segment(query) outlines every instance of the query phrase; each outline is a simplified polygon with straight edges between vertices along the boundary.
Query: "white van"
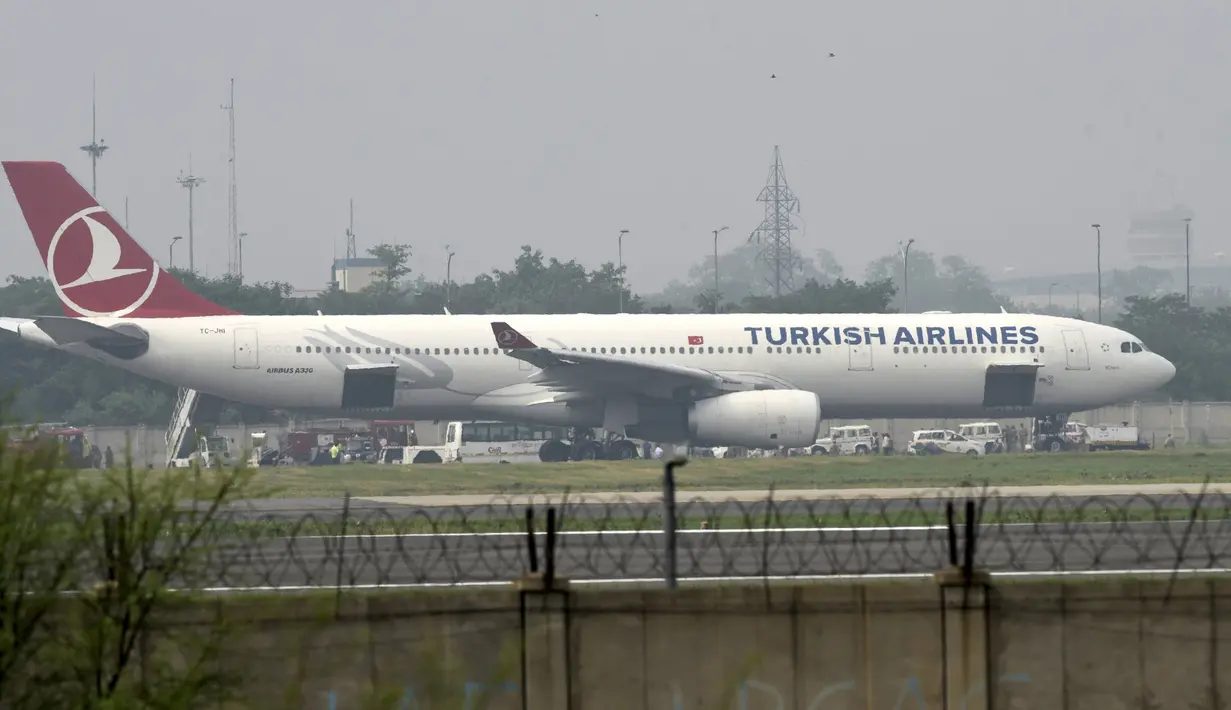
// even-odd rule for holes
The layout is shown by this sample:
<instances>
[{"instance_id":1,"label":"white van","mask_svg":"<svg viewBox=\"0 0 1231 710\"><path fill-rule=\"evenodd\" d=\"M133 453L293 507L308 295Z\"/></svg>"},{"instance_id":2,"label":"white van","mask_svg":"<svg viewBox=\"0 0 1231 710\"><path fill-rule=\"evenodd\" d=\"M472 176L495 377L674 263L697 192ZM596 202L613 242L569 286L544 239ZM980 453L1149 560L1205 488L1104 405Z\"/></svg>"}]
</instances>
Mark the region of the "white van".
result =
<instances>
[{"instance_id":1,"label":"white van","mask_svg":"<svg viewBox=\"0 0 1231 710\"><path fill-rule=\"evenodd\" d=\"M869 425L856 425L852 426L831 427L828 437L817 440L811 448L812 454L817 455L835 454L840 455L866 455L872 453L872 433Z\"/></svg>"},{"instance_id":2,"label":"white van","mask_svg":"<svg viewBox=\"0 0 1231 710\"><path fill-rule=\"evenodd\" d=\"M1004 435L999 422L977 422L959 425L958 434L982 445L986 454L1001 453L1005 451Z\"/></svg>"}]
</instances>

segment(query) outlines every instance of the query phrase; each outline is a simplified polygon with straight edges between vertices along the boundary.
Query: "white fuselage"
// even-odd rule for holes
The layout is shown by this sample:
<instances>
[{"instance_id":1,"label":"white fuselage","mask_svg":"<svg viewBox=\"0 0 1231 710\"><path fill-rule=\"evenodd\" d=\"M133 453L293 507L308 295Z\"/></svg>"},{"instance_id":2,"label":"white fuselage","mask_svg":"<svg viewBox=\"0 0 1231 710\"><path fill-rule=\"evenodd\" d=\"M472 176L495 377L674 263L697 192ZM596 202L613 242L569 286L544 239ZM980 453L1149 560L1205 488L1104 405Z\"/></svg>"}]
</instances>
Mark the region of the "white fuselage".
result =
<instances>
[{"instance_id":1,"label":"white fuselage","mask_svg":"<svg viewBox=\"0 0 1231 710\"><path fill-rule=\"evenodd\" d=\"M518 315L502 317L544 349L574 349L727 373L756 373L819 396L825 418L972 417L1006 413L1007 409L985 407L985 377L989 366L1038 367L1033 405L1012 410L1017 416L1080 411L1138 397L1162 386L1175 374L1173 365L1150 351L1124 352L1121 343L1141 341L1120 330L1083 321L1045 316L1002 314L948 314ZM64 350L112 364L150 378L255 406L339 412L345 367L390 362L399 365L394 413L412 419L489 419L594 426L593 416L561 403L540 404L545 390L527 380L536 368L497 349L489 315L380 315L376 316L221 316L163 319L91 319L99 325L135 324L148 334L148 352L124 361L80 343L64 346ZM19 329L22 338L55 347L46 335L28 322ZM689 345L690 338L703 338L703 345Z\"/></svg>"}]
</instances>

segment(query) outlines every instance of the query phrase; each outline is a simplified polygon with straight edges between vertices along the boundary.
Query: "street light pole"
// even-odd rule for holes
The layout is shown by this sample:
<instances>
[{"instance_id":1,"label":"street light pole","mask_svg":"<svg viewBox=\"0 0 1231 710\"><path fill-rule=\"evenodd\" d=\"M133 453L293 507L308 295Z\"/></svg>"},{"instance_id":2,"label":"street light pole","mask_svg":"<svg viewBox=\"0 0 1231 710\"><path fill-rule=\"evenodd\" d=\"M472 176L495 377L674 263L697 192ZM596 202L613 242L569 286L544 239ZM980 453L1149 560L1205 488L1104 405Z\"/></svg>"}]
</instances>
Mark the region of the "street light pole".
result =
<instances>
[{"instance_id":1,"label":"street light pole","mask_svg":"<svg viewBox=\"0 0 1231 710\"><path fill-rule=\"evenodd\" d=\"M719 273L718 250L718 235L730 227L724 226L716 230L713 230L714 242L714 281L715 285L714 300L714 313L718 313L719 285Z\"/></svg>"},{"instance_id":2,"label":"street light pole","mask_svg":"<svg viewBox=\"0 0 1231 710\"><path fill-rule=\"evenodd\" d=\"M630 230L624 229L619 231L618 240L618 258L619 280L618 290L619 292L619 312L624 313L623 295L624 287L624 280L622 256L622 238Z\"/></svg>"},{"instance_id":3,"label":"street light pole","mask_svg":"<svg viewBox=\"0 0 1231 710\"><path fill-rule=\"evenodd\" d=\"M908 304L909 294L909 268L908 257L910 247L915 240L911 238L906 241L905 246L899 241L899 245L903 255L903 280L904 284L903 307L903 312L909 312Z\"/></svg>"},{"instance_id":4,"label":"street light pole","mask_svg":"<svg viewBox=\"0 0 1231 710\"><path fill-rule=\"evenodd\" d=\"M174 236L169 245L169 263L168 268L174 268L174 247L176 242L183 238L180 236Z\"/></svg>"},{"instance_id":5,"label":"street light pole","mask_svg":"<svg viewBox=\"0 0 1231 710\"><path fill-rule=\"evenodd\" d=\"M1101 225L1097 223L1091 225L1096 231L1096 259L1097 281L1098 319L1098 323L1102 325L1102 302L1101 277Z\"/></svg>"},{"instance_id":6,"label":"street light pole","mask_svg":"<svg viewBox=\"0 0 1231 710\"><path fill-rule=\"evenodd\" d=\"M451 261L456 252L450 251L450 245L445 245L445 249L447 253L446 272L446 308L451 304Z\"/></svg>"},{"instance_id":7,"label":"street light pole","mask_svg":"<svg viewBox=\"0 0 1231 710\"><path fill-rule=\"evenodd\" d=\"M1053 303L1053 290L1058 284L1054 282L1050 284L1048 292L1048 305L1049 311L1052 307Z\"/></svg>"},{"instance_id":8,"label":"street light pole","mask_svg":"<svg viewBox=\"0 0 1231 710\"><path fill-rule=\"evenodd\" d=\"M249 235L245 232L241 232L238 234L237 247L237 273L241 282L243 281L243 239Z\"/></svg>"},{"instance_id":9,"label":"street light pole","mask_svg":"<svg viewBox=\"0 0 1231 710\"><path fill-rule=\"evenodd\" d=\"M1191 296L1190 273L1190 231L1191 217L1187 217L1182 220L1185 222L1185 258L1186 276L1185 280L1186 286L1186 306L1190 306Z\"/></svg>"}]
</instances>

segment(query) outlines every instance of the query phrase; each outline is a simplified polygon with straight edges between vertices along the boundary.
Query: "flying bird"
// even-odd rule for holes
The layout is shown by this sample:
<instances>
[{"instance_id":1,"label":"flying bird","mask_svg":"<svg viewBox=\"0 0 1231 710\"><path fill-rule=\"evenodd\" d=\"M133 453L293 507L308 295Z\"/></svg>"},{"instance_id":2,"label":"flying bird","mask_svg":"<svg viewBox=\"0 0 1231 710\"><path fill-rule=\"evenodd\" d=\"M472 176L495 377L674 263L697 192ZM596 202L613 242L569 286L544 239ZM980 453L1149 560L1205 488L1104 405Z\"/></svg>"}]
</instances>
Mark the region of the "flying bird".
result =
<instances>
[{"instance_id":1,"label":"flying bird","mask_svg":"<svg viewBox=\"0 0 1231 710\"><path fill-rule=\"evenodd\" d=\"M828 55L829 58L833 58L836 56L835 54L831 52Z\"/></svg>"}]
</instances>

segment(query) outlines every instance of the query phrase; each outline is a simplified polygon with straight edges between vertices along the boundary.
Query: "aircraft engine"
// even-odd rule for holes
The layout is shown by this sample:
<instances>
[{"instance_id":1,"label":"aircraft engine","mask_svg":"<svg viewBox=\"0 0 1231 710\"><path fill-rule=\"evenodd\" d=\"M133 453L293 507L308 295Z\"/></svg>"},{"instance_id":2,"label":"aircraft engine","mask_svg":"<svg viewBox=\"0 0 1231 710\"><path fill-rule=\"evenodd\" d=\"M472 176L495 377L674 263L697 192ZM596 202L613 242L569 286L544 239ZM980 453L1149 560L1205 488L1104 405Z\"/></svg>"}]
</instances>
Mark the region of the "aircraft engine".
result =
<instances>
[{"instance_id":1,"label":"aircraft engine","mask_svg":"<svg viewBox=\"0 0 1231 710\"><path fill-rule=\"evenodd\" d=\"M700 446L741 446L749 448L809 447L816 441L821 424L822 413L819 397L812 393L799 390L763 390L732 393L698 401L688 411L688 426L691 443Z\"/></svg>"}]
</instances>

